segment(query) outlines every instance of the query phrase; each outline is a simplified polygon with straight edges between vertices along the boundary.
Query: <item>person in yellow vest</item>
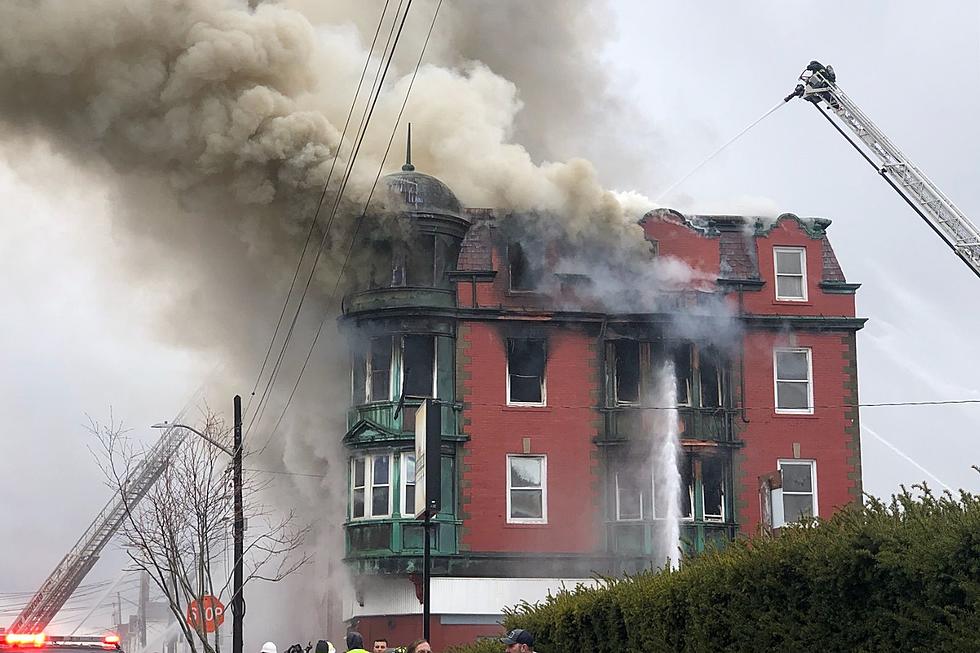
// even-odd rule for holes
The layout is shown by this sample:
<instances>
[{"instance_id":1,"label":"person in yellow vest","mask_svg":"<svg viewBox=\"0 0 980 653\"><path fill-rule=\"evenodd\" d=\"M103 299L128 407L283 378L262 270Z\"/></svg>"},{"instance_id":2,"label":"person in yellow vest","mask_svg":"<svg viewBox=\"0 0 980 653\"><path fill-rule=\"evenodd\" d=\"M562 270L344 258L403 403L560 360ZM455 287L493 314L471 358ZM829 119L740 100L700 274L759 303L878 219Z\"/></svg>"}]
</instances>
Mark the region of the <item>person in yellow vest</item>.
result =
<instances>
[{"instance_id":1,"label":"person in yellow vest","mask_svg":"<svg viewBox=\"0 0 980 653\"><path fill-rule=\"evenodd\" d=\"M363 637L359 632L351 631L346 635L346 645L348 653L369 653L363 648L364 642Z\"/></svg>"}]
</instances>

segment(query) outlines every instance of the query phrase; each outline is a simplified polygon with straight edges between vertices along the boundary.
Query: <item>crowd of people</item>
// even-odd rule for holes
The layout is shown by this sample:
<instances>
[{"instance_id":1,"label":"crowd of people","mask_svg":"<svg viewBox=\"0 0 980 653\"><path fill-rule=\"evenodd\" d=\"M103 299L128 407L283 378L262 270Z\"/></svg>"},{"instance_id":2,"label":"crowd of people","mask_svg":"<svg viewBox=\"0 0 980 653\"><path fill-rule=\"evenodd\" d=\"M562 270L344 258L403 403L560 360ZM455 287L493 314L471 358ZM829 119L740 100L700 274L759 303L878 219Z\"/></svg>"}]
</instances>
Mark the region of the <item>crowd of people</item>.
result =
<instances>
[{"instance_id":1,"label":"crowd of people","mask_svg":"<svg viewBox=\"0 0 980 653\"><path fill-rule=\"evenodd\" d=\"M505 646L502 653L534 653L533 648L534 640L533 636L529 631L522 629L514 629L498 640ZM433 653L433 649L430 643L424 638L418 639L406 646L390 647L388 640L384 637L374 638L371 653ZM365 642L363 637L359 632L351 631L346 634L345 649L346 653L369 653L364 647ZM326 640L320 640L316 643L314 653L338 653L336 647L330 642ZM285 653L308 653L314 646L303 647L296 644L286 649ZM261 648L260 653L279 653L275 642L266 642Z\"/></svg>"}]
</instances>

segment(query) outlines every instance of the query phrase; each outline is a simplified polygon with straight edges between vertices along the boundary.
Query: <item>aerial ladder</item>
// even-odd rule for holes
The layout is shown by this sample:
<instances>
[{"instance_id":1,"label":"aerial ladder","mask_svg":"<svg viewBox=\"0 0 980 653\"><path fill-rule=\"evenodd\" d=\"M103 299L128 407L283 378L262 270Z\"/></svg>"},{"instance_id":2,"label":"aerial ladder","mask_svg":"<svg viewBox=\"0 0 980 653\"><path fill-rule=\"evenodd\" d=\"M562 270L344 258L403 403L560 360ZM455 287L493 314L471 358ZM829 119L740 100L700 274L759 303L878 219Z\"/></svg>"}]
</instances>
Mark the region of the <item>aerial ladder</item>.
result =
<instances>
[{"instance_id":1,"label":"aerial ladder","mask_svg":"<svg viewBox=\"0 0 980 653\"><path fill-rule=\"evenodd\" d=\"M9 628L7 632L27 634L41 633L52 620L97 561L102 550L125 520L127 515L162 474L171 458L185 439L186 431L182 428L171 426L163 434L142 460L126 477L117 491L19 614Z\"/></svg>"},{"instance_id":2,"label":"aerial ladder","mask_svg":"<svg viewBox=\"0 0 980 653\"><path fill-rule=\"evenodd\" d=\"M906 157L836 84L836 76L832 67L812 61L799 77L800 82L784 101L799 97L812 103L835 128L929 225L976 275L980 277L980 230L967 217L933 182ZM856 137L856 141L846 134L845 127Z\"/></svg>"}]
</instances>

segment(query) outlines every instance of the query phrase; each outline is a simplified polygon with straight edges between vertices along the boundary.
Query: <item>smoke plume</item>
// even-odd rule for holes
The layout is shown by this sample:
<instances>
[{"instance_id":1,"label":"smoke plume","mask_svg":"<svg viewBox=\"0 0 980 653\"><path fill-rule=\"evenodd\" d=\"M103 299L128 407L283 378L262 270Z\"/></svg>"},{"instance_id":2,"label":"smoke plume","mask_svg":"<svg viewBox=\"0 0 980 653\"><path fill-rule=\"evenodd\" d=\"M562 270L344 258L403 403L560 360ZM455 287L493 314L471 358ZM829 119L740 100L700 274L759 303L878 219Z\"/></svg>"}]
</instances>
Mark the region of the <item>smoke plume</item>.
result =
<instances>
[{"instance_id":1,"label":"smoke plume","mask_svg":"<svg viewBox=\"0 0 980 653\"><path fill-rule=\"evenodd\" d=\"M41 141L102 179L113 201L112 221L134 282L151 283L160 296L160 336L223 362L232 388L251 387L334 157L338 158L314 242L324 238L325 250L296 332L301 343L287 355L279 393L289 389L313 328L334 308L327 304L357 218L381 167L389 172L401 162L385 152L437 2L415 1L331 231L323 227L353 148L353 129L341 137L352 97L381 14L381 3L295 1L255 6L229 0L89 0L81 4L47 0L8 0L0 5L0 132L4 139L3 155L16 164L18 150ZM620 170L649 171L651 132L638 120L635 130L649 136L642 149L622 143L622 121L636 118L609 98L598 54L608 33L607 6L602 0L445 3L404 113L413 124L415 166L446 181L466 207L500 207L524 217L520 229L540 243L558 243L562 272L595 276L597 295L615 297L609 289L633 288L621 298L635 308L637 286L650 310L663 283L691 280L690 270L670 264L653 264L636 217L651 204L634 193L622 201L605 188L587 156L614 156ZM249 435L269 459L301 474L327 474L325 480L283 480L282 497L322 525L324 547L341 557L335 526L343 520L342 409L348 403L344 353L330 336L317 352L289 419L273 439L267 437L278 407ZM295 613L251 637L286 641L326 625L304 613ZM382 57L378 45L354 117L355 125ZM394 25L390 9L380 29L380 44ZM343 583L339 576L321 576L316 584Z\"/></svg>"}]
</instances>

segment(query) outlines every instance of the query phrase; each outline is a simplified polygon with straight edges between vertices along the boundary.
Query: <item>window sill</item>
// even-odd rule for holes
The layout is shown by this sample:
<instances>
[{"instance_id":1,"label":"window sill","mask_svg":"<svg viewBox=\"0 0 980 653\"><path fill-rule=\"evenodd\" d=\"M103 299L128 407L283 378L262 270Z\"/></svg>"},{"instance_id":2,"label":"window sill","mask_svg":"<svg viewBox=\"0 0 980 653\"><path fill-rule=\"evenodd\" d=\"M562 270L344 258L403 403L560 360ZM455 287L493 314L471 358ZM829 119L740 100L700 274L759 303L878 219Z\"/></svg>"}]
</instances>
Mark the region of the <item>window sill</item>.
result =
<instances>
[{"instance_id":1,"label":"window sill","mask_svg":"<svg viewBox=\"0 0 980 653\"><path fill-rule=\"evenodd\" d=\"M782 305L805 306L811 306L814 304L809 299L803 300L779 299L774 299L772 303L774 305Z\"/></svg>"},{"instance_id":2,"label":"window sill","mask_svg":"<svg viewBox=\"0 0 980 653\"><path fill-rule=\"evenodd\" d=\"M790 418L813 419L817 419L818 417L814 412L804 413L794 413L774 412L773 416L777 418Z\"/></svg>"},{"instance_id":3,"label":"window sill","mask_svg":"<svg viewBox=\"0 0 980 653\"><path fill-rule=\"evenodd\" d=\"M501 410L518 412L532 410L530 411L547 412L552 408L544 404L516 404L508 403L501 407Z\"/></svg>"},{"instance_id":4,"label":"window sill","mask_svg":"<svg viewBox=\"0 0 980 653\"><path fill-rule=\"evenodd\" d=\"M504 526L504 528L519 529L532 529L546 527L549 525L545 520L544 522L507 522Z\"/></svg>"}]
</instances>

